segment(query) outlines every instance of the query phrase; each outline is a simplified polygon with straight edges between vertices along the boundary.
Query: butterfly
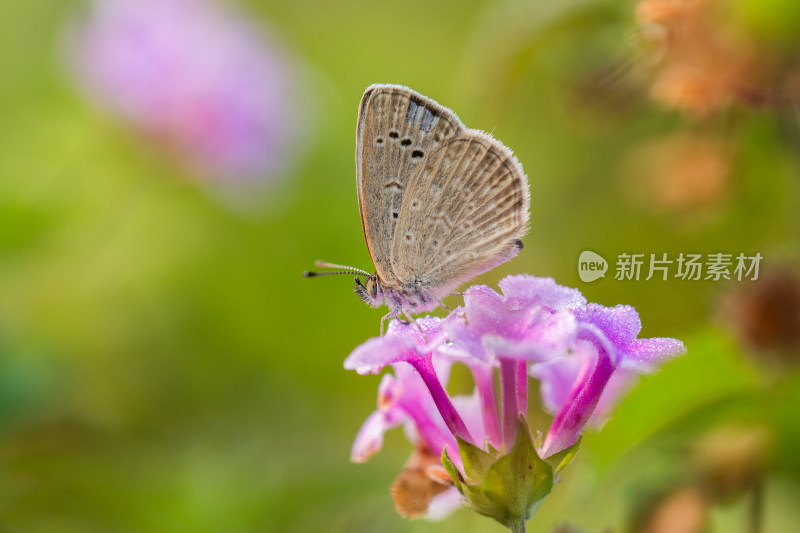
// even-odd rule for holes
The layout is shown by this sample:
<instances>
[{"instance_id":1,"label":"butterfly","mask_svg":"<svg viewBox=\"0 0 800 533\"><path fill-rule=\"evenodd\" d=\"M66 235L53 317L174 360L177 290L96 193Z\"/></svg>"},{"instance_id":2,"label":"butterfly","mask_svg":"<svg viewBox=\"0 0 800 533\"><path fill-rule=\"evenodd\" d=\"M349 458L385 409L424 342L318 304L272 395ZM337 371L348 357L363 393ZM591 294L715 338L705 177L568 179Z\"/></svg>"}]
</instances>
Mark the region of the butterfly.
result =
<instances>
[{"instance_id":1,"label":"butterfly","mask_svg":"<svg viewBox=\"0 0 800 533\"><path fill-rule=\"evenodd\" d=\"M305 277L355 273L355 291L368 306L377 307L385 303L390 310L383 320L428 311L444 305L442 299L463 283L516 256L523 246L521 239L528 229L530 196L527 178L512 151L485 132L467 128L454 112L431 99L402 85L376 84L366 89L359 106L356 142L357 193L363 234L376 271L372 275L362 269L318 261L317 267L339 269L334 272L304 272Z\"/></svg>"}]
</instances>

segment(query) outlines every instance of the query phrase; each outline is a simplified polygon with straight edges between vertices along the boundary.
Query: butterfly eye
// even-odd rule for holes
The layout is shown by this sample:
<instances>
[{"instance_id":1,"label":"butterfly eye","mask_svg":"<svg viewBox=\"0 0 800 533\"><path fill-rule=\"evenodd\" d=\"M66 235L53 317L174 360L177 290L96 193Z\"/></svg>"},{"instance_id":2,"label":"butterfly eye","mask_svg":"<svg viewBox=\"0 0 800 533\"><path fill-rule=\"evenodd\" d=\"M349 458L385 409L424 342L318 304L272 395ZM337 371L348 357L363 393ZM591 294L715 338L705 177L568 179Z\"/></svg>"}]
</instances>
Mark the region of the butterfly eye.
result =
<instances>
[{"instance_id":1,"label":"butterfly eye","mask_svg":"<svg viewBox=\"0 0 800 533\"><path fill-rule=\"evenodd\" d=\"M366 285L366 289L368 294L371 298L375 298L377 295L377 284L375 280L373 279L369 279Z\"/></svg>"}]
</instances>

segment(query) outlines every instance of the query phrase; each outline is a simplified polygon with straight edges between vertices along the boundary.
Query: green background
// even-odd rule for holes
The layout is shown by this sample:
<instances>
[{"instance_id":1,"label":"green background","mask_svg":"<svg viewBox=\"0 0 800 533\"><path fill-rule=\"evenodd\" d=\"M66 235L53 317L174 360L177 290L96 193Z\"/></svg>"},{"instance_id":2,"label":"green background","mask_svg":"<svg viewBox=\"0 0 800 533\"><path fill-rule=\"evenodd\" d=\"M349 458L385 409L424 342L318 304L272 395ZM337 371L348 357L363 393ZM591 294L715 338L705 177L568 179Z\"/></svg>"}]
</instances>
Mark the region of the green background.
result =
<instances>
[{"instance_id":1,"label":"green background","mask_svg":"<svg viewBox=\"0 0 800 533\"><path fill-rule=\"evenodd\" d=\"M477 280L492 286L507 273L532 273L581 290L590 302L635 305L643 320L643 337L668 336L684 340L689 353L634 389L601 433L587 434L580 454L528 529L543 533L566 521L592 532L628 530L642 495L668 487L688 466L687 451L705 430L727 423L767 425L775 443L767 475L764 532L794 532L798 516L800 378L795 370L773 371L742 347L719 318L720 301L737 282L614 281L613 260L619 253L762 253L762 267L798 259L797 125L787 114L741 109L712 127L737 143L726 198L704 211L662 212L629 192L625 176L629 155L645 144L698 126L646 99L646 88L634 89L615 104L576 89L590 74L630 62L635 24L632 6L625 2L410 1L402 2L242 2L242 9L277 34L305 62L310 135L296 169L246 211L221 199L214 186L193 180L117 120L87 103L72 83L58 48L65 24L82 5L62 0L12 0L0 5L0 530L13 532L144 531L387 531L502 531L502 527L463 509L441 523L407 521L395 514L388 488L412 449L399 429L388 435L384 450L364 466L349 463L349 448L362 421L374 409L378 376L362 377L341 368L347 353L377 332L383 311L367 308L353 294L349 277L306 280L299 275L317 258L372 269L362 236L355 192L354 139L357 106L364 88L375 82L405 84L455 110L468 126L488 131L514 150L532 183L531 228L521 255ZM747 495L712 510L713 531L746 531ZM576 265L581 251L594 250L613 263L607 278L588 284L578 280ZM774 0L753 15L769 33L784 10L792 3ZM456 374L456 385L466 389L465 375ZM547 419L534 416L544 431Z\"/></svg>"}]
</instances>

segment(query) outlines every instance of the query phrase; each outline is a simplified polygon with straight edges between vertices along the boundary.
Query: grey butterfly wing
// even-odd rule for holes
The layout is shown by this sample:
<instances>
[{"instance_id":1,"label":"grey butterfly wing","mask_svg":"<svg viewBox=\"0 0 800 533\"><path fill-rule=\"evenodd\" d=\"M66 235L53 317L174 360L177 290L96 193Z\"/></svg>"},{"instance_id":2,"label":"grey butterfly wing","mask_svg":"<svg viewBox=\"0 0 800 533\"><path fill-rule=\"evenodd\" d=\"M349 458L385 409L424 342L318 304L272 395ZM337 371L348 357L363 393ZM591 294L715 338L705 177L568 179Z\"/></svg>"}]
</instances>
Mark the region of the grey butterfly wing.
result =
<instances>
[{"instance_id":1,"label":"grey butterfly wing","mask_svg":"<svg viewBox=\"0 0 800 533\"><path fill-rule=\"evenodd\" d=\"M379 278L390 285L396 282L391 256L392 244L404 197L414 175L418 172L425 154L444 144L466 129L455 114L433 101L406 87L395 85L372 85L365 91L360 104L357 132L356 164L359 206L364 237Z\"/></svg>"},{"instance_id":2,"label":"grey butterfly wing","mask_svg":"<svg viewBox=\"0 0 800 533\"><path fill-rule=\"evenodd\" d=\"M405 191L392 244L392 270L401 283L420 283L440 298L464 282L515 256L521 247L521 238L528 229L530 196L527 179L519 163L508 148L485 133L475 130L465 130L436 149L426 153Z\"/></svg>"}]
</instances>

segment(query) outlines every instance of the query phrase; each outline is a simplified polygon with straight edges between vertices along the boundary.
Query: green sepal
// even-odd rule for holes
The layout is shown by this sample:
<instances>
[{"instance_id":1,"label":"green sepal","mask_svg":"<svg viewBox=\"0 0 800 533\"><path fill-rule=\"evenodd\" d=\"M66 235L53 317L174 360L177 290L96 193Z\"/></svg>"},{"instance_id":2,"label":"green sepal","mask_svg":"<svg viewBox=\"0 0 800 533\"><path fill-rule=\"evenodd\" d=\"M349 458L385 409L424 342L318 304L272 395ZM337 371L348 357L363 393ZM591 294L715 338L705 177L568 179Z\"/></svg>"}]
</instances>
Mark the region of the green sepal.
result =
<instances>
[{"instance_id":1,"label":"green sepal","mask_svg":"<svg viewBox=\"0 0 800 533\"><path fill-rule=\"evenodd\" d=\"M559 473L573 460L577 453L583 436L579 436L577 440L569 447L557 453L550 456L545 459L552 467L555 475Z\"/></svg>"},{"instance_id":2,"label":"green sepal","mask_svg":"<svg viewBox=\"0 0 800 533\"><path fill-rule=\"evenodd\" d=\"M466 480L450 458L445 450L442 455L442 463L459 491L474 510L481 514L492 518L516 531L532 516L552 489L554 481L554 467L548 462L540 458L532 441L529 429L524 418L520 417L516 441L508 453L499 457L497 450L491 449L496 453L489 453L459 438L458 443L465 472L470 480Z\"/></svg>"},{"instance_id":3,"label":"green sepal","mask_svg":"<svg viewBox=\"0 0 800 533\"><path fill-rule=\"evenodd\" d=\"M504 523L501 519L505 514L502 504L498 503L487 497L480 485L471 485L466 482L461 473L450 458L445 447L442 453L442 463L445 469L448 473L453 481L455 486L464 497L471 508L480 514L495 519Z\"/></svg>"},{"instance_id":4,"label":"green sepal","mask_svg":"<svg viewBox=\"0 0 800 533\"><path fill-rule=\"evenodd\" d=\"M492 455L463 439L456 437L466 476L471 480L479 483L484 477L487 471L493 463L497 460L496 455Z\"/></svg>"},{"instance_id":5,"label":"green sepal","mask_svg":"<svg viewBox=\"0 0 800 533\"><path fill-rule=\"evenodd\" d=\"M554 479L553 467L537 455L526 421L521 417L519 421L516 441L509 453L501 457L488 469L484 478L483 487L485 494L494 501L503 503L507 513L506 520L501 521L511 528L511 523L523 523L533 516L544 498L552 490Z\"/></svg>"},{"instance_id":6,"label":"green sepal","mask_svg":"<svg viewBox=\"0 0 800 533\"><path fill-rule=\"evenodd\" d=\"M445 447L442 451L442 455L441 460L443 466L453 481L456 487L459 491L463 493L462 487L465 483L463 477L460 472L450 458Z\"/></svg>"},{"instance_id":7,"label":"green sepal","mask_svg":"<svg viewBox=\"0 0 800 533\"><path fill-rule=\"evenodd\" d=\"M506 525L508 525L503 519L507 514L502 502L495 501L487 496L480 486L464 484L462 494L473 510L483 515L501 522Z\"/></svg>"},{"instance_id":8,"label":"green sepal","mask_svg":"<svg viewBox=\"0 0 800 533\"><path fill-rule=\"evenodd\" d=\"M496 457L498 456L500 452L500 448L495 448L491 443L487 441L487 443L488 453L493 456Z\"/></svg>"},{"instance_id":9,"label":"green sepal","mask_svg":"<svg viewBox=\"0 0 800 533\"><path fill-rule=\"evenodd\" d=\"M537 433L534 439L534 444L537 449L541 449L542 447L544 437L543 436L541 432L537 431Z\"/></svg>"}]
</instances>

